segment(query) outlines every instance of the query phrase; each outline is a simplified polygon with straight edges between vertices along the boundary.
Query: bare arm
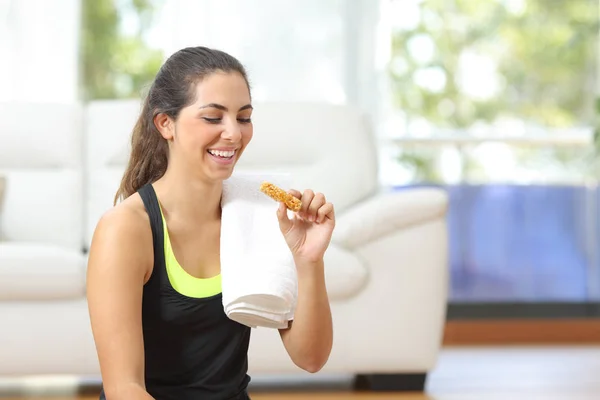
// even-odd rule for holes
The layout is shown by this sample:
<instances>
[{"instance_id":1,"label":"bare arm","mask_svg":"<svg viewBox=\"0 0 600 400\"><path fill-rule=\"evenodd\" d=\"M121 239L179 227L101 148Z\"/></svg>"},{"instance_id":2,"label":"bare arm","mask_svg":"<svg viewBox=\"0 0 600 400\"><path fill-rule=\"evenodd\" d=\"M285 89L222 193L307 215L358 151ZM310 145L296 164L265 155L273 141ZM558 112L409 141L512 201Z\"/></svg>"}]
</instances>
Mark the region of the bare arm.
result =
<instances>
[{"instance_id":1,"label":"bare arm","mask_svg":"<svg viewBox=\"0 0 600 400\"><path fill-rule=\"evenodd\" d=\"M333 338L332 317L325 282L323 261L315 263L304 263L298 260L297 264L298 276L298 302L294 318L289 328L280 330L281 337L285 347L293 362L302 369L312 373L318 372L324 366L328 359L332 348Z\"/></svg>"},{"instance_id":2,"label":"bare arm","mask_svg":"<svg viewBox=\"0 0 600 400\"><path fill-rule=\"evenodd\" d=\"M90 251L87 278L87 296L92 328L100 365L104 390L108 400L153 399L145 390L144 377L144 362L141 311L143 286L152 264L152 236L148 221L142 214L128 204L123 203L102 217L95 231Z\"/></svg>"}]
</instances>

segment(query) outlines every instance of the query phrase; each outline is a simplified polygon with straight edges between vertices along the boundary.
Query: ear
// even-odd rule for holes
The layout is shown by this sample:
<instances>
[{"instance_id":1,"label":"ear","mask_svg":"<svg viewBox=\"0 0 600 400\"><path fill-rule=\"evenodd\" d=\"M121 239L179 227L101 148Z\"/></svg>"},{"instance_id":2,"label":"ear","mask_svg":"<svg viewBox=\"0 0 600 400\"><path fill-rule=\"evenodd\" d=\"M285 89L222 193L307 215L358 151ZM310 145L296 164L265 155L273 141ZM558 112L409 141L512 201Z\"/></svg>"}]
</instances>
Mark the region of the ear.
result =
<instances>
[{"instance_id":1,"label":"ear","mask_svg":"<svg viewBox=\"0 0 600 400\"><path fill-rule=\"evenodd\" d=\"M174 121L167 115L163 113L158 113L154 118L154 123L159 132L160 132L161 136L167 140L173 139L174 130Z\"/></svg>"}]
</instances>

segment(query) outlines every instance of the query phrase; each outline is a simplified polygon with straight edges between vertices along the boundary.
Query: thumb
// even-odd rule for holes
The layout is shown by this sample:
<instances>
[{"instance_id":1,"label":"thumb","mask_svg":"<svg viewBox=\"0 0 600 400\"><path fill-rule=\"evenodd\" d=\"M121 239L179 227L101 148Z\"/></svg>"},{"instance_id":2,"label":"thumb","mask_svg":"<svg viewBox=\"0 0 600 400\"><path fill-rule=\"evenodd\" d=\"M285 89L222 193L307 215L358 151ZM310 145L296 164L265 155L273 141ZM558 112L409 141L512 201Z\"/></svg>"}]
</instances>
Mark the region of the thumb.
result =
<instances>
[{"instance_id":1,"label":"thumb","mask_svg":"<svg viewBox=\"0 0 600 400\"><path fill-rule=\"evenodd\" d=\"M286 203L280 202L278 207L277 214L278 219L280 228L284 234L285 233L291 228L292 222L289 218L287 214L287 208L285 204Z\"/></svg>"}]
</instances>

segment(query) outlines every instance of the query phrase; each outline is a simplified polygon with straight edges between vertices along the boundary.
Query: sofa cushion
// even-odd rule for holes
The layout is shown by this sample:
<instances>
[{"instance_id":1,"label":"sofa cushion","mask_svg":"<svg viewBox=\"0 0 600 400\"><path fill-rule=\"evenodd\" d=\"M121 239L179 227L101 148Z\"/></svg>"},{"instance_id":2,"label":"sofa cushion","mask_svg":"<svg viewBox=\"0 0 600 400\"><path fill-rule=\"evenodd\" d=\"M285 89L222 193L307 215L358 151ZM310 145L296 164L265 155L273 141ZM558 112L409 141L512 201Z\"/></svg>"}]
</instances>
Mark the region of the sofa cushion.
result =
<instances>
[{"instance_id":1,"label":"sofa cushion","mask_svg":"<svg viewBox=\"0 0 600 400\"><path fill-rule=\"evenodd\" d=\"M0 102L0 175L5 176L7 180L3 204L2 229L5 240L17 242L33 242L49 244L81 250L83 245L82 234L84 211L83 187L85 170L82 166L83 156L82 152L84 121L82 113L83 104L67 104L30 102Z\"/></svg>"},{"instance_id":2,"label":"sofa cushion","mask_svg":"<svg viewBox=\"0 0 600 400\"><path fill-rule=\"evenodd\" d=\"M332 243L331 243L324 257L325 267L325 276L328 294L331 301L341 301L353 297L365 287L368 280L368 271L365 265L356 254L346 250Z\"/></svg>"},{"instance_id":3,"label":"sofa cushion","mask_svg":"<svg viewBox=\"0 0 600 400\"><path fill-rule=\"evenodd\" d=\"M85 270L86 258L82 253L52 245L22 242L0 242L0 301L44 300L79 298L85 295Z\"/></svg>"}]
</instances>

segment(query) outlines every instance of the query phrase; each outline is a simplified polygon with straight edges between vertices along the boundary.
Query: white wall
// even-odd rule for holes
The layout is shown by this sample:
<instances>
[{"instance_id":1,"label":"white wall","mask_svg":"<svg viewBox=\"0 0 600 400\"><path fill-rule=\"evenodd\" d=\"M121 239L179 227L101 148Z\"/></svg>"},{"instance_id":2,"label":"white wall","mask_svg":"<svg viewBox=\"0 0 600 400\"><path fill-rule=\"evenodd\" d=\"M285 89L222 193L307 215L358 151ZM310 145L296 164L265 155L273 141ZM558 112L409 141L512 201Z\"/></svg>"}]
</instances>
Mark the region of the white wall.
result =
<instances>
[{"instance_id":1,"label":"white wall","mask_svg":"<svg viewBox=\"0 0 600 400\"><path fill-rule=\"evenodd\" d=\"M166 57L182 47L202 45L223 49L238 57L248 68L256 100L305 100L357 104L371 112L376 109L378 99L375 67L376 27L382 2L370 0L305 0L301 2L290 0L261 0L257 2L242 0L162 0L163 7L157 11L156 25L146 40L153 47L163 48ZM78 67L81 0L0 0L0 101L71 102L77 99Z\"/></svg>"},{"instance_id":2,"label":"white wall","mask_svg":"<svg viewBox=\"0 0 600 400\"><path fill-rule=\"evenodd\" d=\"M159 14L161 18L148 40L149 44L162 48L167 56L183 47L200 45L222 49L237 57L247 67L253 86L253 95L257 101L297 100L322 101L336 103L354 102L364 94L365 86L370 89L370 78L364 79L366 67L370 66L372 35L364 33L372 29L380 1L310 0L299 1L285 0L261 0L256 2L244 0L166 0Z\"/></svg>"},{"instance_id":3,"label":"white wall","mask_svg":"<svg viewBox=\"0 0 600 400\"><path fill-rule=\"evenodd\" d=\"M0 0L0 101L71 103L77 99L79 29L80 25L80 0Z\"/></svg>"}]
</instances>

